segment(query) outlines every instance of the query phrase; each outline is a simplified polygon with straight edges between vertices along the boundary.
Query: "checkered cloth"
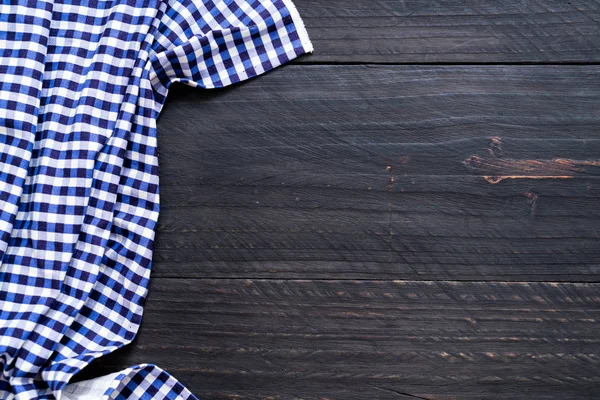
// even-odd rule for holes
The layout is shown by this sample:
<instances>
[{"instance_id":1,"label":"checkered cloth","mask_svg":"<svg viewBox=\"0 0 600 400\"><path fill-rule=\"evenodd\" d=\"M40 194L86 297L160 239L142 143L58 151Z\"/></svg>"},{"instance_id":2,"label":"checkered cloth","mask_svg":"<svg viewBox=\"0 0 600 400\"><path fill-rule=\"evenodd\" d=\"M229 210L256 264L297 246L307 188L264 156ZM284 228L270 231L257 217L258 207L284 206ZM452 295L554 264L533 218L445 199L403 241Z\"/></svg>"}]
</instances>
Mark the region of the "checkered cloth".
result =
<instances>
[{"instance_id":1,"label":"checkered cloth","mask_svg":"<svg viewBox=\"0 0 600 400\"><path fill-rule=\"evenodd\" d=\"M7 0L0 5L0 399L165 399L194 398L182 385L164 371L152 365L140 365L99 379L67 385L71 378L93 360L131 342L138 331L150 273L155 226L159 210L156 140L156 120L173 81L205 88L222 87L260 74L313 49L292 0Z\"/></svg>"}]
</instances>

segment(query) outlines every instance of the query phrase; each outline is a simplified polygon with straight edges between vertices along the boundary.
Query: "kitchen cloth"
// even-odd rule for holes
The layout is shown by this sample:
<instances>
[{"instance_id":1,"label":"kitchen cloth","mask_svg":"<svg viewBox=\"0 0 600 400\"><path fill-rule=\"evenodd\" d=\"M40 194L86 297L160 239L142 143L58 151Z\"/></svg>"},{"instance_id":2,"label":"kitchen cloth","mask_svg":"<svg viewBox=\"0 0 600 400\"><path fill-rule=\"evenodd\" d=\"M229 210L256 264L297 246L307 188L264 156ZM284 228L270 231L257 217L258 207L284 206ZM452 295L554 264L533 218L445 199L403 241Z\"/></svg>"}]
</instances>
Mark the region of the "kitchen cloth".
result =
<instances>
[{"instance_id":1,"label":"kitchen cloth","mask_svg":"<svg viewBox=\"0 0 600 400\"><path fill-rule=\"evenodd\" d=\"M139 328L150 275L155 227L159 212L159 192L156 123L171 84L177 82L200 88L220 88L258 75L313 50L301 18L290 0L7 0L0 4L0 399L195 399L181 383L156 365L142 364L97 379L69 384L70 379L93 360L131 342Z\"/></svg>"}]
</instances>

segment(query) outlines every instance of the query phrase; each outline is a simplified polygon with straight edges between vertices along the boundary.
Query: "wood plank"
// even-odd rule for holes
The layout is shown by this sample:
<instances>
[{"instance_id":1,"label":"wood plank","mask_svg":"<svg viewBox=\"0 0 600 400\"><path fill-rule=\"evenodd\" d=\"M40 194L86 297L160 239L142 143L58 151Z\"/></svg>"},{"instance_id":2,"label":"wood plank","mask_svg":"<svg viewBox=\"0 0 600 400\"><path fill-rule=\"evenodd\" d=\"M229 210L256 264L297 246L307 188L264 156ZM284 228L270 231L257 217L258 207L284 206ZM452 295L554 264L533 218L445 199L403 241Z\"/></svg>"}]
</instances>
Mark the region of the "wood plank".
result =
<instances>
[{"instance_id":1,"label":"wood plank","mask_svg":"<svg viewBox=\"0 0 600 400\"><path fill-rule=\"evenodd\" d=\"M235 88L213 91L175 87L159 121L162 206L154 259L154 277L259 277L296 278L598 281L600 275L599 212L600 178L600 66L430 67L388 66L287 66Z\"/></svg>"},{"instance_id":2,"label":"wood plank","mask_svg":"<svg viewBox=\"0 0 600 400\"><path fill-rule=\"evenodd\" d=\"M600 359L597 351L600 345L600 284L574 283L388 281L193 279L154 279L139 336L130 348L103 359L86 372L105 373L143 362L156 363L178 377L200 398L295 399L399 398L452 399L509 398L514 399L586 399L600 384Z\"/></svg>"},{"instance_id":3,"label":"wood plank","mask_svg":"<svg viewBox=\"0 0 600 400\"><path fill-rule=\"evenodd\" d=\"M600 3L596 0L582 0L574 1L552 0L525 1L461 0L398 1L391 0L296 0L297 6L304 20L315 48L314 54L300 58L298 63L324 62L442 63L447 62L469 63L510 62L598 62L600 58Z\"/></svg>"}]
</instances>

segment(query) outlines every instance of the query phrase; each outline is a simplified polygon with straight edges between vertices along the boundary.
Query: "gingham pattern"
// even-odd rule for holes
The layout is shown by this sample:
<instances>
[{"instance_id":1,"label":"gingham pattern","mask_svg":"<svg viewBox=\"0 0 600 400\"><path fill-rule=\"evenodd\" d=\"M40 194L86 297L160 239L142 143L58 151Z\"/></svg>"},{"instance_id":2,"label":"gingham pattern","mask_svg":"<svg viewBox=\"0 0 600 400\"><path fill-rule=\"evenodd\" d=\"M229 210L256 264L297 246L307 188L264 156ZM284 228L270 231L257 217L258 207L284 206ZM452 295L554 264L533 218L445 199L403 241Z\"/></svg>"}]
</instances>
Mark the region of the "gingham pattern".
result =
<instances>
[{"instance_id":1,"label":"gingham pattern","mask_svg":"<svg viewBox=\"0 0 600 400\"><path fill-rule=\"evenodd\" d=\"M178 82L205 88L222 87L260 74L313 49L291 0L74 0L70 1L20 0L0 4L0 261L0 399L53 399L74 392L68 380L93 360L131 342L139 327L150 273L154 232L159 210L156 122L171 83ZM140 364L112 377L102 399L173 399L194 398L182 385L158 367Z\"/></svg>"}]
</instances>

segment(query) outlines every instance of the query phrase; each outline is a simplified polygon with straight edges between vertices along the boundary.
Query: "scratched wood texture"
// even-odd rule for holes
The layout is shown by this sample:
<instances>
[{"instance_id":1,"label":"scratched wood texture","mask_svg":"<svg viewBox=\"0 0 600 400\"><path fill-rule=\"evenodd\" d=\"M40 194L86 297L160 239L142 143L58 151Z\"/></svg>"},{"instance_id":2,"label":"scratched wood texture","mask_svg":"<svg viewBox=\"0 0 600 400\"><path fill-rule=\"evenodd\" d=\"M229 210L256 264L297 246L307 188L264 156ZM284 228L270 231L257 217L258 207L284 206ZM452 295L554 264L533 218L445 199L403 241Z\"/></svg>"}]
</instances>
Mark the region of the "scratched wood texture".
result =
<instances>
[{"instance_id":1,"label":"scratched wood texture","mask_svg":"<svg viewBox=\"0 0 600 400\"><path fill-rule=\"evenodd\" d=\"M304 58L297 62L433 63L440 62L469 63L492 62L506 63L557 62L600 62L600 2L596 0L514 0L508 1L484 0L295 0L317 50L313 55Z\"/></svg>"},{"instance_id":2,"label":"scratched wood texture","mask_svg":"<svg viewBox=\"0 0 600 400\"><path fill-rule=\"evenodd\" d=\"M593 398L600 383L600 357L597 352L600 334L597 321L600 308L600 283L563 283L347 280L155 279L148 299L144 325L134 346L111 358L122 365L155 361L186 383L200 398L219 399L387 399L410 397L430 399L572 399Z\"/></svg>"},{"instance_id":3,"label":"scratched wood texture","mask_svg":"<svg viewBox=\"0 0 600 400\"><path fill-rule=\"evenodd\" d=\"M600 131L600 69L596 66L316 66L289 66L231 90L207 93L188 89L175 91L160 121L162 208L154 261L154 278L227 278L400 279L600 281Z\"/></svg>"},{"instance_id":4,"label":"scratched wood texture","mask_svg":"<svg viewBox=\"0 0 600 400\"><path fill-rule=\"evenodd\" d=\"M155 248L153 276L142 327L133 344L92 364L77 379L101 375L141 363L155 363L173 374L201 399L595 399L600 393L600 33L600 1L405 1L295 0L316 46L316 52L253 80L222 90L205 91L179 86L173 88L158 124L162 207Z\"/></svg>"}]
</instances>

